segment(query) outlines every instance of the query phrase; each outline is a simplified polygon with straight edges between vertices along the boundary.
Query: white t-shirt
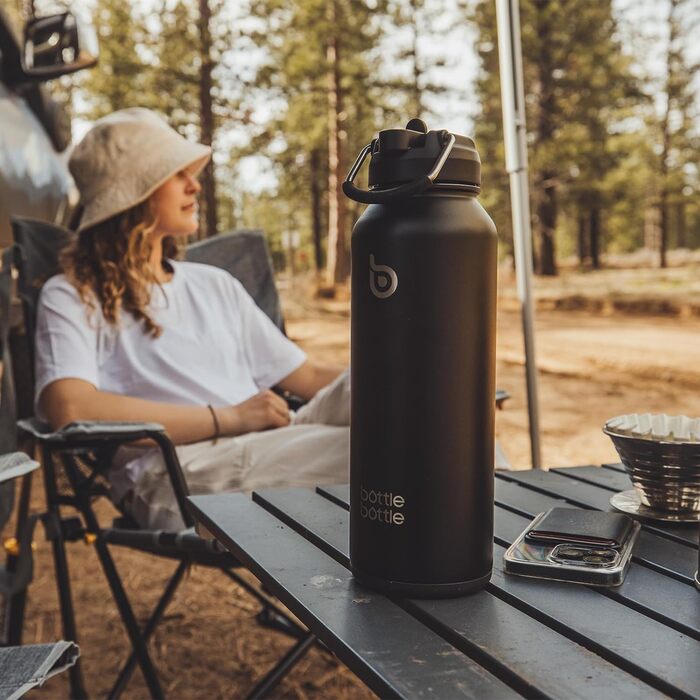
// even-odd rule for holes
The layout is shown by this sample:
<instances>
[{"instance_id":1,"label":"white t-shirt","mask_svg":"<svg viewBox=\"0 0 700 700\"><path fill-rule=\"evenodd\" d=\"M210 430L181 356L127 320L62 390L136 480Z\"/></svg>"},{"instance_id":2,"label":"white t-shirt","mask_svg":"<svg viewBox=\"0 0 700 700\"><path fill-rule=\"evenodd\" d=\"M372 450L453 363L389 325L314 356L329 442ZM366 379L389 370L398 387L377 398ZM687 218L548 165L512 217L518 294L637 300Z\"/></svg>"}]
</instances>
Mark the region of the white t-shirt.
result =
<instances>
[{"instance_id":1,"label":"white t-shirt","mask_svg":"<svg viewBox=\"0 0 700 700\"><path fill-rule=\"evenodd\" d=\"M62 377L86 380L102 391L163 402L187 405L216 406L235 405L276 384L300 366L306 359L305 353L284 335L259 308L238 281L224 270L198 263L171 261L174 273L170 282L154 287L149 308L153 319L163 330L158 338L151 337L130 314L123 314L118 328L105 322L99 305L90 313L73 286L64 275L53 276L43 287L39 304L36 335L36 381L35 406L37 415L42 418L38 403L43 388ZM141 474L138 458L128 464L111 478L115 500L119 500Z\"/></svg>"}]
</instances>

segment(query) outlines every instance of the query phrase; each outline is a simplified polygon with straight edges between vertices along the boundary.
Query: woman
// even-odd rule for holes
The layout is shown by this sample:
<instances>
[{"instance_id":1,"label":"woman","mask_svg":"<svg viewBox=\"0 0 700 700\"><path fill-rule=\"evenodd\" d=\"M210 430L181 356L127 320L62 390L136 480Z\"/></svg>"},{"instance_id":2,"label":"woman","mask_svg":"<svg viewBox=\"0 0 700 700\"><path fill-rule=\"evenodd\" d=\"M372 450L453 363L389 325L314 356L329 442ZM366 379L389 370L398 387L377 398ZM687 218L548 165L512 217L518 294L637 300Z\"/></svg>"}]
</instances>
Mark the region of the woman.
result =
<instances>
[{"instance_id":1,"label":"woman","mask_svg":"<svg viewBox=\"0 0 700 700\"><path fill-rule=\"evenodd\" d=\"M313 363L265 317L235 278L212 266L175 261L176 238L196 232L198 221L197 198L200 188L197 177L212 155L208 147L185 140L151 111L138 108L119 111L97 122L73 152L69 165L81 194L82 212L76 243L62 255L64 273L49 280L42 290L36 331L36 413L56 428L77 420L140 421L161 423L175 444L191 492L199 493L287 484L305 485L346 480L348 461L349 380L341 369ZM143 526L177 530L182 523L159 450L130 446L119 452L110 479L115 502L123 504ZM311 401L294 417L283 400L269 389L274 385Z\"/></svg>"}]
</instances>

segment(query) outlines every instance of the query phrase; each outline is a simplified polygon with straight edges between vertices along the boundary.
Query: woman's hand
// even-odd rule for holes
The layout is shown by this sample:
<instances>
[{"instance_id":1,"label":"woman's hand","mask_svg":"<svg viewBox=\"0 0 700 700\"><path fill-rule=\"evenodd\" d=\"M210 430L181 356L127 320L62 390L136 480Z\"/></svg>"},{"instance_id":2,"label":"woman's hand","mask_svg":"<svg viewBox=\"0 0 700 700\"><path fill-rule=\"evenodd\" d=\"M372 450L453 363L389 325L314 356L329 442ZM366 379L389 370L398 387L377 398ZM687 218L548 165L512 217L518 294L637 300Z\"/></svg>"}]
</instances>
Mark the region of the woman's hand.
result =
<instances>
[{"instance_id":1,"label":"woman's hand","mask_svg":"<svg viewBox=\"0 0 700 700\"><path fill-rule=\"evenodd\" d=\"M232 436L286 426L290 423L290 416L287 404L281 397L269 390L265 390L245 401L234 406L215 409L220 424L221 436Z\"/></svg>"}]
</instances>

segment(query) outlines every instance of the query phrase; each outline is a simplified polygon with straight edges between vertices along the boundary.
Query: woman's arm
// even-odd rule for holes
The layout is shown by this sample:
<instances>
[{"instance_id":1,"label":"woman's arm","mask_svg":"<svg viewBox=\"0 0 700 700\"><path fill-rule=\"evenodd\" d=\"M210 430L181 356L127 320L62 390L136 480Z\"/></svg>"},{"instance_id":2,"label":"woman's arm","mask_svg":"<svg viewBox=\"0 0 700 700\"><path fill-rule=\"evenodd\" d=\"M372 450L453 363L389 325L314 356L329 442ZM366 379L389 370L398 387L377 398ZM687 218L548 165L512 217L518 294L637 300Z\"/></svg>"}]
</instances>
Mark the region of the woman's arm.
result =
<instances>
[{"instance_id":1,"label":"woman's arm","mask_svg":"<svg viewBox=\"0 0 700 700\"><path fill-rule=\"evenodd\" d=\"M343 372L345 368L329 365L325 365L308 360L277 384L283 391L287 391L305 400L311 399L320 389L329 384Z\"/></svg>"},{"instance_id":2,"label":"woman's arm","mask_svg":"<svg viewBox=\"0 0 700 700\"><path fill-rule=\"evenodd\" d=\"M40 401L42 410L54 430L73 421L90 421L94 420L117 421L154 422L161 424L176 445L212 439L216 431L212 415L207 406L193 406L163 403L100 391L92 384L84 380L67 378L52 382L42 391ZM264 391L237 405L215 408L221 436L231 436L288 425L290 420L286 402L271 391Z\"/></svg>"}]
</instances>

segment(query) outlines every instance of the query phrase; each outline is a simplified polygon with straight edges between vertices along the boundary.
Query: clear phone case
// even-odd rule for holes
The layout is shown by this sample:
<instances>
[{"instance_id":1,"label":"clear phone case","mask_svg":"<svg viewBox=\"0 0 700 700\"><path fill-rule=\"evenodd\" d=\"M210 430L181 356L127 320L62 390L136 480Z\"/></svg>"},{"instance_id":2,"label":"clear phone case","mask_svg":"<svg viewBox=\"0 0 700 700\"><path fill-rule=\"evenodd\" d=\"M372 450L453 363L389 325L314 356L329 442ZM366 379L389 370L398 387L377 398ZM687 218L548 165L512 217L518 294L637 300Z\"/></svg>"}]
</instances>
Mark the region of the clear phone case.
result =
<instances>
[{"instance_id":1,"label":"clear phone case","mask_svg":"<svg viewBox=\"0 0 700 700\"><path fill-rule=\"evenodd\" d=\"M632 549L641 525L635 521L619 548L570 543L565 541L557 542L538 542L526 539L528 533L539 525L547 513L540 513L519 536L504 554L504 564L506 573L538 578L565 581L596 586L616 586L622 584L631 559Z\"/></svg>"}]
</instances>

